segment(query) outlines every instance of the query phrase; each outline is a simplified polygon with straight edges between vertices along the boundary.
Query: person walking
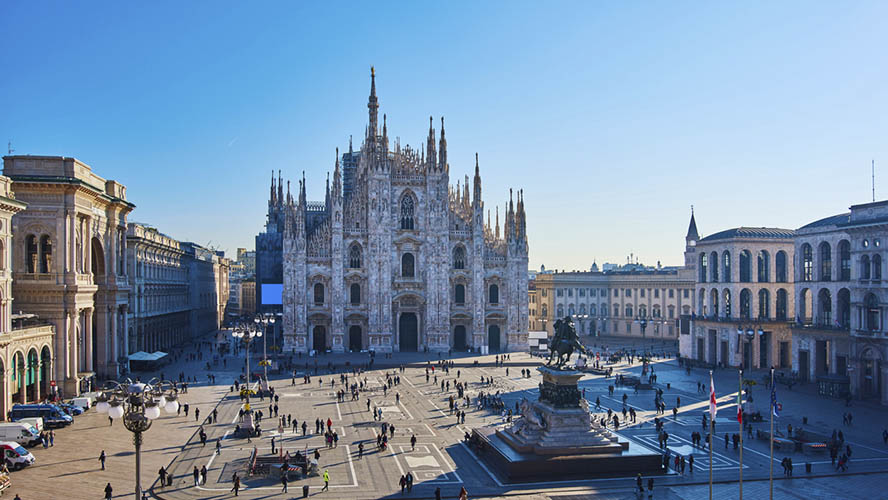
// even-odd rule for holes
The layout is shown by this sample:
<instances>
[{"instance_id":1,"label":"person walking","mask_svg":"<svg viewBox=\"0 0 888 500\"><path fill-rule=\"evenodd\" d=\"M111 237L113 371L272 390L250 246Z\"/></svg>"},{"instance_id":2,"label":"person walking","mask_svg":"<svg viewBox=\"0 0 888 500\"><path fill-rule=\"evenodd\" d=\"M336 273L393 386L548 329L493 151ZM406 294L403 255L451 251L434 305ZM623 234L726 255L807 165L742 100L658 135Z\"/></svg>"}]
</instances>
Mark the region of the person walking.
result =
<instances>
[{"instance_id":1,"label":"person walking","mask_svg":"<svg viewBox=\"0 0 888 500\"><path fill-rule=\"evenodd\" d=\"M325 484L321 491L329 491L329 476L328 471L326 468L323 475L323 479Z\"/></svg>"},{"instance_id":2,"label":"person walking","mask_svg":"<svg viewBox=\"0 0 888 500\"><path fill-rule=\"evenodd\" d=\"M198 421L200 412L200 410L199 408L195 408L194 415L195 417L195 421Z\"/></svg>"},{"instance_id":3,"label":"person walking","mask_svg":"<svg viewBox=\"0 0 888 500\"><path fill-rule=\"evenodd\" d=\"M399 484L401 491L401 492L402 497L405 493L407 482L405 475L401 475L400 479L399 480Z\"/></svg>"},{"instance_id":4,"label":"person walking","mask_svg":"<svg viewBox=\"0 0 888 500\"><path fill-rule=\"evenodd\" d=\"M229 491L234 493L237 498L239 492L240 486L240 479L237 474L237 472L235 472L232 479L233 485L232 489Z\"/></svg>"},{"instance_id":5,"label":"person walking","mask_svg":"<svg viewBox=\"0 0 888 500\"><path fill-rule=\"evenodd\" d=\"M649 500L653 498L654 481L653 477L649 477L648 480L647 484L648 492L648 498Z\"/></svg>"},{"instance_id":6,"label":"person walking","mask_svg":"<svg viewBox=\"0 0 888 500\"><path fill-rule=\"evenodd\" d=\"M208 472L206 465L203 465L200 471L201 480L200 483L201 484L205 485L206 483Z\"/></svg>"},{"instance_id":7,"label":"person walking","mask_svg":"<svg viewBox=\"0 0 888 500\"><path fill-rule=\"evenodd\" d=\"M435 497L435 500L441 500L441 492L440 487L436 487L436 489L434 493Z\"/></svg>"},{"instance_id":8,"label":"person walking","mask_svg":"<svg viewBox=\"0 0 888 500\"><path fill-rule=\"evenodd\" d=\"M108 500L112 499L113 495L113 489L109 481L104 489L105 497L106 500Z\"/></svg>"},{"instance_id":9,"label":"person walking","mask_svg":"<svg viewBox=\"0 0 888 500\"><path fill-rule=\"evenodd\" d=\"M281 492L284 493L288 493L288 480L286 472L285 472L281 474L281 480L282 488Z\"/></svg>"},{"instance_id":10,"label":"person walking","mask_svg":"<svg viewBox=\"0 0 888 500\"><path fill-rule=\"evenodd\" d=\"M364 448L363 442L360 442L358 448L359 454L358 458L361 459L362 459Z\"/></svg>"},{"instance_id":11,"label":"person walking","mask_svg":"<svg viewBox=\"0 0 888 500\"><path fill-rule=\"evenodd\" d=\"M193 468L193 477L194 485L195 487L199 485L199 479L200 473L199 469L195 466Z\"/></svg>"},{"instance_id":12,"label":"person walking","mask_svg":"<svg viewBox=\"0 0 888 500\"><path fill-rule=\"evenodd\" d=\"M105 466L106 456L105 450L102 450L98 458L99 461L101 465L101 470L105 470Z\"/></svg>"},{"instance_id":13,"label":"person walking","mask_svg":"<svg viewBox=\"0 0 888 500\"><path fill-rule=\"evenodd\" d=\"M54 432L55 431L51 430L49 432L49 437L50 447L54 446Z\"/></svg>"},{"instance_id":14,"label":"person walking","mask_svg":"<svg viewBox=\"0 0 888 500\"><path fill-rule=\"evenodd\" d=\"M167 473L164 467L161 467L158 472L159 479L160 481L160 485L161 487L165 485L166 483L166 475Z\"/></svg>"},{"instance_id":15,"label":"person walking","mask_svg":"<svg viewBox=\"0 0 888 500\"><path fill-rule=\"evenodd\" d=\"M411 451L415 451L415 447L417 440L415 434L413 435L412 435L410 440L411 446Z\"/></svg>"},{"instance_id":16,"label":"person walking","mask_svg":"<svg viewBox=\"0 0 888 500\"><path fill-rule=\"evenodd\" d=\"M408 493L412 491L413 481L414 483L414 478L412 474L412 472L408 471L406 475L406 481L407 491Z\"/></svg>"}]
</instances>

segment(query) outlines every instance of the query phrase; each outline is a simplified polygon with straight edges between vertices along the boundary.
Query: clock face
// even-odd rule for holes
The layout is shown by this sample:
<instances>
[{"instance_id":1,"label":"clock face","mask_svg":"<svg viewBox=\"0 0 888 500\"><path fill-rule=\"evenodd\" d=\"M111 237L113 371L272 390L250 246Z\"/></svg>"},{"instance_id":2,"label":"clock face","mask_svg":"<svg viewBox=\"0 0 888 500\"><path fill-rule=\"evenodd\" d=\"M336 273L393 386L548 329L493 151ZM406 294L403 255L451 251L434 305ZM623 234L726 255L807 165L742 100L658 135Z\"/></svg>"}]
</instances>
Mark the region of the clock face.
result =
<instances>
[{"instance_id":1,"label":"clock face","mask_svg":"<svg viewBox=\"0 0 888 500\"><path fill-rule=\"evenodd\" d=\"M696 241L694 240L690 240L689 242L689 246L696 246Z\"/></svg>"}]
</instances>

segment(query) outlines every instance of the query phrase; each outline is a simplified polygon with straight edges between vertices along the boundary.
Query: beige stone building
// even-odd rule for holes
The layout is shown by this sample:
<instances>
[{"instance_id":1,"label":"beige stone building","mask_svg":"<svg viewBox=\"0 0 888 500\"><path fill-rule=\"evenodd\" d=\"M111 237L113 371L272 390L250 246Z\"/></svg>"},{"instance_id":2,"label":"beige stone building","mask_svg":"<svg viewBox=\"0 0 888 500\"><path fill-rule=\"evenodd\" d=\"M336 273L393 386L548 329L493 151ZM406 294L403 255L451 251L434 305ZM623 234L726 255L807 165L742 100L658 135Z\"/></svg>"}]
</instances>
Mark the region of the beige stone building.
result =
<instances>
[{"instance_id":1,"label":"beige stone building","mask_svg":"<svg viewBox=\"0 0 888 500\"><path fill-rule=\"evenodd\" d=\"M13 215L25 209L26 204L16 199L11 188L11 180L0 175L0 372L2 379L0 386L0 419L4 419L14 403L38 401L50 393L53 379L53 326L30 315L13 314L13 299L12 295L13 275L11 263L13 262Z\"/></svg>"},{"instance_id":2,"label":"beige stone building","mask_svg":"<svg viewBox=\"0 0 888 500\"><path fill-rule=\"evenodd\" d=\"M190 338L193 333L190 328L189 271L184 252L180 242L158 231L152 227L136 223L129 223L127 230L128 273L132 284L129 301L128 355L139 351L167 351L173 346Z\"/></svg>"},{"instance_id":3,"label":"beige stone building","mask_svg":"<svg viewBox=\"0 0 888 500\"><path fill-rule=\"evenodd\" d=\"M790 324L794 314L793 264L794 248L794 231L779 228L741 227L718 232L700 239L693 213L686 240L686 268L691 269L696 277L696 305L690 335L681 339L681 351L683 355L705 363L727 366L741 366L747 369L776 367L790 368L792 355L792 335Z\"/></svg>"},{"instance_id":4,"label":"beige stone building","mask_svg":"<svg viewBox=\"0 0 888 500\"><path fill-rule=\"evenodd\" d=\"M594 263L590 271L554 272L543 270L536 274L530 294L529 305L531 330L548 332L551 337L554 333L553 324L558 319L568 316L573 316L578 333L585 335L627 336L677 340L681 316L690 314L694 301L694 278L681 267L648 267L636 264L628 264L601 272Z\"/></svg>"},{"instance_id":5,"label":"beige stone building","mask_svg":"<svg viewBox=\"0 0 888 500\"><path fill-rule=\"evenodd\" d=\"M250 279L243 281L239 284L240 292L240 314L248 315L256 313L256 283L254 279Z\"/></svg>"},{"instance_id":6,"label":"beige stone building","mask_svg":"<svg viewBox=\"0 0 888 500\"><path fill-rule=\"evenodd\" d=\"M4 174L12 179L17 199L27 203L27 208L13 216L14 274L13 292L16 299L15 309L30 311L55 325L53 377L69 396L85 390L95 373L116 378L121 363L126 361L127 317L129 286L126 273L126 232L127 216L135 206L126 200L126 188L120 183L100 177L87 165L73 158L53 156L6 156L4 160Z\"/></svg>"}]
</instances>

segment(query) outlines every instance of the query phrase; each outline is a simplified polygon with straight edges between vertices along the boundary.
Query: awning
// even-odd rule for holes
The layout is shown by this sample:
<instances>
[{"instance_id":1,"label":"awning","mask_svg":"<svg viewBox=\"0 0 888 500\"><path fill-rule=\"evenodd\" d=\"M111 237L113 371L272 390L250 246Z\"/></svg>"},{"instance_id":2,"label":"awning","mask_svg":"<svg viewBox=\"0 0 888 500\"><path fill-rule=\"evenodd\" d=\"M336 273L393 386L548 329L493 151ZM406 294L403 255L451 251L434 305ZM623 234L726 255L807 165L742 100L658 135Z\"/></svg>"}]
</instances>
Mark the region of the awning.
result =
<instances>
[{"instance_id":1,"label":"awning","mask_svg":"<svg viewBox=\"0 0 888 500\"><path fill-rule=\"evenodd\" d=\"M154 353L147 353L143 351L140 351L129 355L128 358L131 361L156 361L166 356L168 354L158 351Z\"/></svg>"}]
</instances>

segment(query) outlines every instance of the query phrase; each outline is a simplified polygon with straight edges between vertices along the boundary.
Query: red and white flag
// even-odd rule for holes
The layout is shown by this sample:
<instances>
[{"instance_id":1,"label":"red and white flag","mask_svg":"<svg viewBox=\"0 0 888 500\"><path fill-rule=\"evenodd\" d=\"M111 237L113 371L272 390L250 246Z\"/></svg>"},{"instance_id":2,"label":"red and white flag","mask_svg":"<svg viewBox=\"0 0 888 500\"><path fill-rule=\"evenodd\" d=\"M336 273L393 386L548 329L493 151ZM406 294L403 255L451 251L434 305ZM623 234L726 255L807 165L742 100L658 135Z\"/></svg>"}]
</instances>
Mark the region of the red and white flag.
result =
<instances>
[{"instance_id":1,"label":"red and white flag","mask_svg":"<svg viewBox=\"0 0 888 500\"><path fill-rule=\"evenodd\" d=\"M709 408L710 418L714 420L716 416L717 411L716 398L712 373L710 373L710 401Z\"/></svg>"}]
</instances>

